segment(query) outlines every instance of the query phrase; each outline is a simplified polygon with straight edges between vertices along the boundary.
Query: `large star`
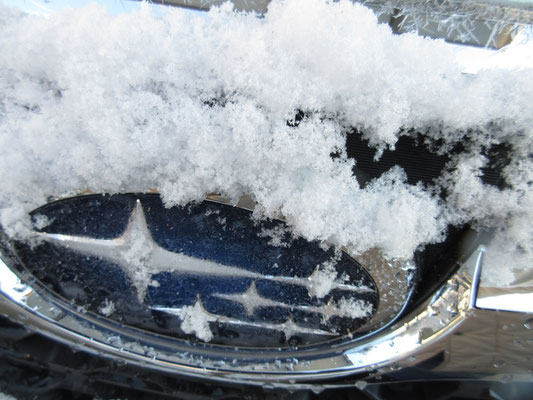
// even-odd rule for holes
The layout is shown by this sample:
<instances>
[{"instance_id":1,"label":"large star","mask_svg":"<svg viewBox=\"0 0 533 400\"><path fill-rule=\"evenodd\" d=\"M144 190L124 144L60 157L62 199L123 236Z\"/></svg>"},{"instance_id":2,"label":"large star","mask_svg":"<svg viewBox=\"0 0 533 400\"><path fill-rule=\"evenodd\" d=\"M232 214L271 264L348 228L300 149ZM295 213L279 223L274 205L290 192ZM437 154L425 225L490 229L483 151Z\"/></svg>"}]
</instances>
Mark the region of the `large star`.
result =
<instances>
[{"instance_id":1,"label":"large star","mask_svg":"<svg viewBox=\"0 0 533 400\"><path fill-rule=\"evenodd\" d=\"M114 239L98 239L82 236L78 236L41 232L36 232L37 236L46 241L54 244L63 246L82 254L103 259L119 266L124 270L137 290L138 299L142 302L153 275L162 272L202 276L262 279L306 287L310 296L314 296L316 284L315 273L308 278L265 275L239 268L166 250L157 244L153 239L148 228L142 206L141 201L137 200L125 231L118 237ZM374 291L366 286L357 287L339 282L332 282L331 289L341 289L357 293Z\"/></svg>"}]
</instances>

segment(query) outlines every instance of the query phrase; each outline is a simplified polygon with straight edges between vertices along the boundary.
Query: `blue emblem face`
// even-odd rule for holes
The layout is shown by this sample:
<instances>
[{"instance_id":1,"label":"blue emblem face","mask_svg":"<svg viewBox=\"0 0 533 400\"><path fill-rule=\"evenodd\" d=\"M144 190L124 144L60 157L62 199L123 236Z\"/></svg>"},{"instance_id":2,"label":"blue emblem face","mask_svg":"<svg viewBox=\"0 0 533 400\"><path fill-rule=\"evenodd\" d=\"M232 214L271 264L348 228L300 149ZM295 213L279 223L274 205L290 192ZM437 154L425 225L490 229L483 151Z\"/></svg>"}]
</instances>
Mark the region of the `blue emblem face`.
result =
<instances>
[{"instance_id":1,"label":"blue emblem face","mask_svg":"<svg viewBox=\"0 0 533 400\"><path fill-rule=\"evenodd\" d=\"M27 269L53 292L87 312L97 313L115 321L138 328L171 336L234 346L275 347L316 343L354 332L372 318L378 305L378 293L376 285L364 268L344 252L326 249L318 243L293 237L283 220L253 220L251 211L211 201L180 207L165 208L159 196L150 194L127 194L108 196L94 195L77 197L52 203L33 211L36 243L17 243L17 254Z\"/></svg>"}]
</instances>

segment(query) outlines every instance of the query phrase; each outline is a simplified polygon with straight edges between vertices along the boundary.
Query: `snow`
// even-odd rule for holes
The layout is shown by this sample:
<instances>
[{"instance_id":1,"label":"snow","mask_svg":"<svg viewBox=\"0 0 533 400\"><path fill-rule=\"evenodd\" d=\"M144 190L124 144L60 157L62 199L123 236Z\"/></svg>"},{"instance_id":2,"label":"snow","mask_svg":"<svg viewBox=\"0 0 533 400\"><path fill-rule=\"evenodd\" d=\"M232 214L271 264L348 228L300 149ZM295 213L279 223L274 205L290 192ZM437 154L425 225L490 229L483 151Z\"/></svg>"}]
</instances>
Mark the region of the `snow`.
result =
<instances>
[{"instance_id":1,"label":"snow","mask_svg":"<svg viewBox=\"0 0 533 400\"><path fill-rule=\"evenodd\" d=\"M371 314L373 310L373 307L371 303L366 302L362 300L356 300L352 298L347 299L343 297L339 302L338 307L343 311L345 316L348 316L352 318L363 318Z\"/></svg>"},{"instance_id":2,"label":"snow","mask_svg":"<svg viewBox=\"0 0 533 400\"><path fill-rule=\"evenodd\" d=\"M35 215L33 215L33 226L38 230L40 230L44 228L49 225L52 221L47 216L39 214Z\"/></svg>"},{"instance_id":3,"label":"snow","mask_svg":"<svg viewBox=\"0 0 533 400\"><path fill-rule=\"evenodd\" d=\"M319 299L323 298L330 292L337 280L337 276L338 274L335 266L339 258L334 256L333 258L317 266L316 270L313 273L310 278L311 284L309 291L310 297L315 297Z\"/></svg>"},{"instance_id":4,"label":"snow","mask_svg":"<svg viewBox=\"0 0 533 400\"><path fill-rule=\"evenodd\" d=\"M109 316L115 312L115 306L114 302L109 300L106 298L103 303L99 310L104 316Z\"/></svg>"},{"instance_id":5,"label":"snow","mask_svg":"<svg viewBox=\"0 0 533 400\"><path fill-rule=\"evenodd\" d=\"M142 192L157 188L168 206L204 199L207 193L219 193L234 200L249 193L260 206L254 213L263 217L285 217L295 236L329 243L357 254L378 246L389 258L409 258L417 248L445 239L448 224L469 222L479 229L497 229L497 236L489 249L485 277L494 284L508 284L530 267L533 256L533 197L532 186L533 114L527 111L533 97L532 64L515 69L498 64L464 75L464 60L444 41L426 39L413 34L395 35L365 7L347 1L297 0L273 2L264 18L233 13L229 5L211 11L207 18L174 8L155 16L146 5L138 12L116 16L97 5L55 12L47 16L24 15L0 5L0 133L0 223L11 236L26 237L33 228L27 213L53 197L86 192ZM468 136L471 148L450 165L450 172L433 188L407 185L404 172L397 167L362 189L352 176L353 161L347 159L344 149L347 127L358 127L377 149L393 147L400 134L410 134L403 127L424 131L426 140L446 149ZM510 145L513 161L505 170L507 188L500 190L482 183L478 176L485 161L478 149L503 141ZM307 116L296 126L286 124L302 109ZM445 202L436 194L444 188L451 194Z\"/></svg>"},{"instance_id":6,"label":"snow","mask_svg":"<svg viewBox=\"0 0 533 400\"><path fill-rule=\"evenodd\" d=\"M263 228L257 236L269 239L268 243L270 246L277 247L288 248L292 244L293 240L290 229L282 224L271 229ZM286 237L289 236L289 238Z\"/></svg>"},{"instance_id":7,"label":"snow","mask_svg":"<svg viewBox=\"0 0 533 400\"><path fill-rule=\"evenodd\" d=\"M199 300L194 305L182 307L179 317L182 321L180 326L183 331L188 334L193 334L201 340L208 342L213 338L213 334L209 326L209 322L216 321L216 318L208 314L204 309Z\"/></svg>"}]
</instances>

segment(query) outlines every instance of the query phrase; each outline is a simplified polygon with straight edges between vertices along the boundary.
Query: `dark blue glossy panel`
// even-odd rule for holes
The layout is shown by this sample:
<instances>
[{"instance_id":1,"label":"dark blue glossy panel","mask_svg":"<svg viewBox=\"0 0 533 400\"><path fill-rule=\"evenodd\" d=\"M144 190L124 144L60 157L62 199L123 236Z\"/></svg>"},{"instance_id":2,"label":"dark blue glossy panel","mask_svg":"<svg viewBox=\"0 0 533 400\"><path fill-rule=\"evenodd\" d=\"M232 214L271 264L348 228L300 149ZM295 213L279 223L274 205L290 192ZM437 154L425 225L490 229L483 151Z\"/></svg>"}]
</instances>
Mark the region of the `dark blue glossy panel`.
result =
<instances>
[{"instance_id":1,"label":"dark blue glossy panel","mask_svg":"<svg viewBox=\"0 0 533 400\"><path fill-rule=\"evenodd\" d=\"M186 336L180 329L181 320L178 316L160 309L176 309L192 305L199 299L207 312L221 320L211 324L214 335L213 342L222 344L276 346L287 344L288 336L269 328L260 328L292 321L305 332L296 335L298 343L310 343L329 338L309 333L314 330L336 334L348 333L358 328L374 314L369 314L362 318L336 316L326 319L321 311L328 302L338 303L341 299L362 300L373 305L374 313L378 304L377 289L371 277L356 261L344 253L336 260L335 269L346 285L358 286L363 285L372 290L360 293L341 287L335 288L323 298L312 297L308 287L301 283L313 274L317 266L335 257L333 249L325 250L318 243L290 237L289 233L281 234L286 246L273 246L264 231L274 229L281 230L286 228L284 222L277 220L255 221L248 210L208 201L183 207L165 208L159 196L150 194L126 194L112 196L92 195L63 200L49 204L37 210L32 214L47 216L49 223L40 232L98 239L114 239L124 234L139 199L149 232L156 245L167 251L236 268L254 276L223 276L166 271L154 273L150 278L157 284L149 286L145 297L140 302L136 290L122 266L101 258L44 241L37 246L18 243L19 256L30 272L63 298L94 312L99 312L111 301L115 309L107 317L136 327L176 336ZM268 303L249 310L245 302L234 301L231 297L244 294L253 284L257 294ZM298 285L285 278L300 278Z\"/></svg>"}]
</instances>

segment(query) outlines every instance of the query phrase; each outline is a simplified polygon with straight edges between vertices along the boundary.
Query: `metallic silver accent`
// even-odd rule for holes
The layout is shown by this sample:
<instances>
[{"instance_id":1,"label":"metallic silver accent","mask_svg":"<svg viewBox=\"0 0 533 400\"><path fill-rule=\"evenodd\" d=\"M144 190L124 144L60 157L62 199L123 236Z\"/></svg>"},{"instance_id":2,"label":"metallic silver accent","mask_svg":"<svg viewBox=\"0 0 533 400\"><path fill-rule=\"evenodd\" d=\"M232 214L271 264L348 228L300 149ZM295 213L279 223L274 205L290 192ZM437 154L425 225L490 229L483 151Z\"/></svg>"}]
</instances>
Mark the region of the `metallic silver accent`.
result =
<instances>
[{"instance_id":1,"label":"metallic silver accent","mask_svg":"<svg viewBox=\"0 0 533 400\"><path fill-rule=\"evenodd\" d=\"M367 307L366 311L361 303L360 315L355 315L351 314L345 309L334 303L333 298L330 298L326 304L320 306L298 305L293 305L284 303L263 297L257 290L254 280L245 293L228 294L218 293L213 296L238 303L244 307L249 316L253 315L257 308L266 307L278 307L288 309L320 313L323 317L323 321L328 321L331 317L336 316L355 318L367 316L372 310L372 304L366 303Z\"/></svg>"},{"instance_id":2,"label":"metallic silver accent","mask_svg":"<svg viewBox=\"0 0 533 400\"><path fill-rule=\"evenodd\" d=\"M204 319L208 321L215 321L219 323L231 325L246 326L278 331L283 332L287 340L296 335L301 334L306 334L326 336L337 336L337 332L331 332L318 329L312 329L300 326L295 323L292 318L287 319L284 323L278 324L248 321L209 313L205 308L199 296L194 306L199 305L200 312L204 315ZM181 316L182 307L156 307L151 307L151 309L175 315L179 317Z\"/></svg>"},{"instance_id":3,"label":"metallic silver accent","mask_svg":"<svg viewBox=\"0 0 533 400\"><path fill-rule=\"evenodd\" d=\"M533 1L509 1L487 0L468 1L458 0L428 0L424 1L410 0L353 0L374 10L378 16L380 22L388 23L395 32L400 33L415 31L422 35L437 38L444 38L448 41L489 47L500 48L510 43L515 32L526 24L533 25ZM155 0L154 3L168 4L202 10L207 10L211 7L221 5L225 0ZM236 10L252 12L263 14L267 12L270 0L231 0Z\"/></svg>"},{"instance_id":4,"label":"metallic silver accent","mask_svg":"<svg viewBox=\"0 0 533 400\"><path fill-rule=\"evenodd\" d=\"M459 16L467 16L473 19L491 21L496 20L509 23L533 23L533 2L529 1L480 0L474 1L454 0L429 0L424 1L408 0L352 0L373 7L386 7L391 9L415 9L419 12L439 14L444 25L446 21L446 17L451 18ZM151 0L155 3L167 4L204 10L223 4L227 0ZM270 0L231 0L236 10L263 13L267 11Z\"/></svg>"},{"instance_id":5,"label":"metallic silver accent","mask_svg":"<svg viewBox=\"0 0 533 400\"><path fill-rule=\"evenodd\" d=\"M412 261L403 259L391 260L385 259L379 249L372 249L356 257L357 261L369 272L377 286L379 294L379 305L371 320L366 323L359 331L370 331L379 329L393 322L394 317L400 314L403 310L411 297L413 288L413 282L416 275L416 268Z\"/></svg>"},{"instance_id":6,"label":"metallic silver accent","mask_svg":"<svg viewBox=\"0 0 533 400\"><path fill-rule=\"evenodd\" d=\"M533 2L523 1L475 0L468 1L458 0L428 0L424 1L408 0L361 0L360 2L374 10L378 17L380 22L389 24L395 33L416 32L420 35L435 38L443 38L450 42L495 48L501 48L509 44L517 32L525 26L533 24Z\"/></svg>"},{"instance_id":7,"label":"metallic silver accent","mask_svg":"<svg viewBox=\"0 0 533 400\"><path fill-rule=\"evenodd\" d=\"M28 326L54 338L86 350L158 370L225 381L256 383L270 382L274 386L293 387L293 382L304 380L308 382L328 378L340 377L356 373L362 373L369 377L376 375L385 375L400 368L412 366L446 349L451 338L455 338L451 333L460 331L461 326L469 327L487 323L485 319L478 319L477 315L484 317L492 312L474 309L475 299L484 249L481 247L472 254L455 274L429 299L410 315L390 326L361 338L334 340L316 345L304 346L298 349L262 349L234 348L205 344L193 345L183 340L166 338L132 328L119 325L90 313L74 310L58 301L35 281L31 287L20 279L4 263L0 263L0 274L3 282L10 282L9 287L2 283L0 298L0 312L26 322ZM454 376L465 378L469 371L468 366L476 362L476 358L468 355L468 346L464 346L461 361L454 360L455 370L447 364L434 367L447 373L446 377ZM476 373L491 373L485 367L476 365ZM291 322L285 328L290 335ZM522 327L526 334L532 332ZM505 365L499 372L506 371Z\"/></svg>"},{"instance_id":8,"label":"metallic silver accent","mask_svg":"<svg viewBox=\"0 0 533 400\"><path fill-rule=\"evenodd\" d=\"M141 202L137 200L136 205L132 213L128 224L122 235L115 239L96 239L88 237L35 232L36 237L51 243L63 246L82 254L97 257L111 262L121 267L126 272L138 291L139 300L143 301L151 275L162 272L169 272L185 274L243 278L262 279L305 287L312 298L315 293L315 289L320 283L321 276L319 266L308 278L284 276L265 275L239 268L199 259L166 250L158 245L153 239L148 228ZM356 293L363 293L374 292L370 288L363 286L358 287L334 281L331 286L331 290L340 289Z\"/></svg>"},{"instance_id":9,"label":"metallic silver accent","mask_svg":"<svg viewBox=\"0 0 533 400\"><path fill-rule=\"evenodd\" d=\"M203 10L209 10L213 6L220 6L228 0L151 0L156 3L179 6ZM267 7L271 0L230 0L236 10L261 13L267 12Z\"/></svg>"},{"instance_id":10,"label":"metallic silver accent","mask_svg":"<svg viewBox=\"0 0 533 400\"><path fill-rule=\"evenodd\" d=\"M394 32L400 33L416 31L421 35L436 38L443 38L451 42L496 48L501 48L509 44L517 33L526 26L533 24L533 1L472 0L468 1L458 0L352 0L370 8L376 13L379 22L389 24ZM153 0L149 2L161 5L172 5L193 10L206 11L212 7L221 5L227 0ZM270 0L230 0L235 10L256 13L260 15L267 13ZM70 3L65 1L55 4L54 0L48 0L41 3L33 1L30 7L24 4L20 7L36 12L48 13L66 6L72 7ZM107 4L113 12L126 13L134 9L137 1L96 0L101 3ZM77 1L76 7L80 7L90 0Z\"/></svg>"},{"instance_id":11,"label":"metallic silver accent","mask_svg":"<svg viewBox=\"0 0 533 400\"><path fill-rule=\"evenodd\" d=\"M521 286L499 287L480 287L476 301L476 307L486 309L533 313L533 286Z\"/></svg>"}]
</instances>

